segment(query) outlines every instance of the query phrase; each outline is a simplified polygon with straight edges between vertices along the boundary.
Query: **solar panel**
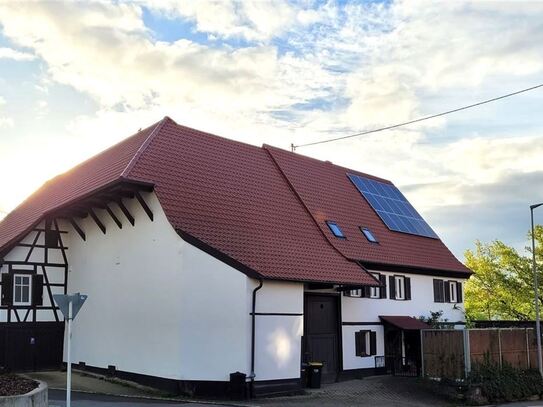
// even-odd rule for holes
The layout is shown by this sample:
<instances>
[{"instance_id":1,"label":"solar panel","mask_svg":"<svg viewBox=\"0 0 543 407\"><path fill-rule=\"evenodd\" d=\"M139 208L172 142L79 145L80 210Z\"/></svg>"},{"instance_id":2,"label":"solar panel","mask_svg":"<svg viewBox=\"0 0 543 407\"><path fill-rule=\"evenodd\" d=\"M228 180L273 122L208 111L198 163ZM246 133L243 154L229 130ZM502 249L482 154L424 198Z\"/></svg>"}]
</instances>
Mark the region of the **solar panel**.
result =
<instances>
[{"instance_id":1,"label":"solar panel","mask_svg":"<svg viewBox=\"0 0 543 407\"><path fill-rule=\"evenodd\" d=\"M390 230L422 236L433 238L438 238L438 236L395 186L367 178L352 174L346 174L351 181L380 217Z\"/></svg>"}]
</instances>

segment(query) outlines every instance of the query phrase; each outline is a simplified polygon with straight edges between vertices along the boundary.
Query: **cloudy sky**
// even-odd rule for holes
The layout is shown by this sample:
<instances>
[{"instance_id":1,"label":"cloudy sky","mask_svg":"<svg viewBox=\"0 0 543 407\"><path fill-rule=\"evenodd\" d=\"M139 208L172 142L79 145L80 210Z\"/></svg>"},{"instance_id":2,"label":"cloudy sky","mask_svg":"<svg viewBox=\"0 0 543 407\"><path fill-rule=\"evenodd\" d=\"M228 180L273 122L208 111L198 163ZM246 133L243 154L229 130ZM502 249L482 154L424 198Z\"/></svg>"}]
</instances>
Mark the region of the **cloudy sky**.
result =
<instances>
[{"instance_id":1,"label":"cloudy sky","mask_svg":"<svg viewBox=\"0 0 543 407\"><path fill-rule=\"evenodd\" d=\"M376 128L465 105L543 83L543 2L317 1L175 1L145 0L134 2L0 2L0 214L8 212L47 179L167 115L182 124L257 145L265 143L288 149L291 143L299 144ZM460 259L477 238L486 242L497 238L523 249L529 224L528 204L543 201L543 89L484 106L400 129L324 145L300 148L298 152L387 178L396 183ZM538 216L543 224L543 209Z\"/></svg>"}]
</instances>

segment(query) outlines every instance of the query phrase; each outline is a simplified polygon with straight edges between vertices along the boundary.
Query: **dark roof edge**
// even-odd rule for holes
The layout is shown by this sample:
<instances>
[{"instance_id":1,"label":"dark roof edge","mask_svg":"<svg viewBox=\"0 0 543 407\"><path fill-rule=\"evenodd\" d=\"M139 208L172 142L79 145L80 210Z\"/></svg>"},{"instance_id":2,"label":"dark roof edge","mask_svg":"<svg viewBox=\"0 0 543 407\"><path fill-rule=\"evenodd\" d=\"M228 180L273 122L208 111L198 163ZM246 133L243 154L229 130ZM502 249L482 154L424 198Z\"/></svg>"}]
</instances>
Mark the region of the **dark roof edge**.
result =
<instances>
[{"instance_id":1,"label":"dark roof edge","mask_svg":"<svg viewBox=\"0 0 543 407\"><path fill-rule=\"evenodd\" d=\"M402 273L435 276L458 278L468 278L474 273L466 267L466 271L450 270L439 269L409 266L390 264L369 262L365 261L359 261L365 268L378 271L400 272Z\"/></svg>"}]
</instances>

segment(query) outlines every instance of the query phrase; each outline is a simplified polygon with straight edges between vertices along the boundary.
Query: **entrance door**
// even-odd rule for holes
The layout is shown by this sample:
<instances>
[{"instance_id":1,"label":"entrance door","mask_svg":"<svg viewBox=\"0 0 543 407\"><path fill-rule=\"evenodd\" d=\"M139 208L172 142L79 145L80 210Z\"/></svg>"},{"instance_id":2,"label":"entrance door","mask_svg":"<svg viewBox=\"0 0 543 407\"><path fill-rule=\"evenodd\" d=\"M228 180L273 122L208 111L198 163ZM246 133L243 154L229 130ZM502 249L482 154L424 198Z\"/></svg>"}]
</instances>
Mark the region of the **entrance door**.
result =
<instances>
[{"instance_id":1,"label":"entrance door","mask_svg":"<svg viewBox=\"0 0 543 407\"><path fill-rule=\"evenodd\" d=\"M305 298L305 327L304 331L305 345L305 351L308 361L323 362L322 378L323 382L335 382L339 368L338 314L338 300L337 296L333 296L313 294L307 294Z\"/></svg>"}]
</instances>

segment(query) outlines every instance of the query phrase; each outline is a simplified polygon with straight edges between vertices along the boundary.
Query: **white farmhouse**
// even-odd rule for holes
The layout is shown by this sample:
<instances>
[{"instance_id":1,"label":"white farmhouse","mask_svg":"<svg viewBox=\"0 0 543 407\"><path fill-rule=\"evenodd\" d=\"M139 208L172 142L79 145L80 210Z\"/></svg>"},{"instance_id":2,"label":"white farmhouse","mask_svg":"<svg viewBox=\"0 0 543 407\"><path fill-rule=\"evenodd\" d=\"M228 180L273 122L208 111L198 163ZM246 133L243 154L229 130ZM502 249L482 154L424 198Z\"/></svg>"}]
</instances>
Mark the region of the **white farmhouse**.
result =
<instances>
[{"instance_id":1,"label":"white farmhouse","mask_svg":"<svg viewBox=\"0 0 543 407\"><path fill-rule=\"evenodd\" d=\"M416 371L420 363L420 329L426 326L416 318L439 310L452 325L464 323L462 286L471 272L460 263L393 184L382 179L265 145L259 148L183 127L166 118L44 184L0 223L1 306L0 313L0 365L15 371L58 367L62 362L64 323L51 298L54 293L81 292L89 297L75 324L72 360L82 368L102 371L174 391L194 394L227 393L231 373L240 372L247 376L247 387L256 395L293 391L301 387L301 369L305 362L322 361L325 381L397 370Z\"/></svg>"}]
</instances>

